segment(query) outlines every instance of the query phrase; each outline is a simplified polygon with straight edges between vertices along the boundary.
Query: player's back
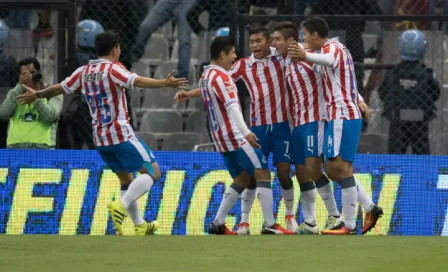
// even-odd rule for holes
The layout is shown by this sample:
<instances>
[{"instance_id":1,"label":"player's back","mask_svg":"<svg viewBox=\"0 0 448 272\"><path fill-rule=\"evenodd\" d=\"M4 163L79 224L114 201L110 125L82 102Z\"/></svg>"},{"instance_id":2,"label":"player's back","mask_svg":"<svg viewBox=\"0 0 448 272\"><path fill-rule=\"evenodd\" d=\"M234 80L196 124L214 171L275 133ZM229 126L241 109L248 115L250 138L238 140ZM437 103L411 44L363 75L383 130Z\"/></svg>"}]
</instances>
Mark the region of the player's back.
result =
<instances>
[{"instance_id":1,"label":"player's back","mask_svg":"<svg viewBox=\"0 0 448 272\"><path fill-rule=\"evenodd\" d=\"M239 105L237 90L233 81L226 71L221 67L214 65L208 65L204 70L199 83L202 97L207 113L209 122L210 130L217 150L222 153L232 151L237 149L246 141L244 137L233 120L230 119L226 109L233 104L237 103Z\"/></svg>"},{"instance_id":2,"label":"player's back","mask_svg":"<svg viewBox=\"0 0 448 272\"><path fill-rule=\"evenodd\" d=\"M357 119L362 118L357 105L358 97L358 90L355 73L353 60L349 51L336 37L326 42L322 49L324 54L330 54L335 57L331 67L322 67L325 90L325 98L328 105L329 117L331 119L337 119L341 118L350 119Z\"/></svg>"},{"instance_id":3,"label":"player's back","mask_svg":"<svg viewBox=\"0 0 448 272\"><path fill-rule=\"evenodd\" d=\"M62 85L67 93L81 90L86 97L92 118L93 134L96 146L107 146L121 143L128 140L134 133L129 121L125 93L126 89L132 89L134 80L136 75L126 70L121 63L108 61L103 59L91 60L88 64L77 69L70 77L63 81Z\"/></svg>"},{"instance_id":4,"label":"player's back","mask_svg":"<svg viewBox=\"0 0 448 272\"><path fill-rule=\"evenodd\" d=\"M308 61L300 61L293 63L289 57L286 62L287 66L285 76L288 84L291 104L290 109L292 118L294 122L294 126L303 125L308 123L327 119L327 112L322 81L322 76L318 68L318 66ZM308 49L307 52L311 52Z\"/></svg>"}]
</instances>

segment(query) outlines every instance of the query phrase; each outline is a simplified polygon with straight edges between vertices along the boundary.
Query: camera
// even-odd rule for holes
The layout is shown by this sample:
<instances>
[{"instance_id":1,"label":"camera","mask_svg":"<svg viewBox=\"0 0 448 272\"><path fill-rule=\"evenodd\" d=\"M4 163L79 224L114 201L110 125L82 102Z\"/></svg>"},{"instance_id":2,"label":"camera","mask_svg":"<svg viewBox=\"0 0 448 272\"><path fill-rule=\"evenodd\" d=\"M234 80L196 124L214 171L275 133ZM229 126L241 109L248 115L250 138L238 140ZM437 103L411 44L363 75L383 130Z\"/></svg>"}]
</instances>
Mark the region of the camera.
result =
<instances>
[{"instance_id":1,"label":"camera","mask_svg":"<svg viewBox=\"0 0 448 272\"><path fill-rule=\"evenodd\" d=\"M35 70L33 71L32 72L32 80L35 84L40 83L43 77L43 75L39 72L41 71Z\"/></svg>"}]
</instances>

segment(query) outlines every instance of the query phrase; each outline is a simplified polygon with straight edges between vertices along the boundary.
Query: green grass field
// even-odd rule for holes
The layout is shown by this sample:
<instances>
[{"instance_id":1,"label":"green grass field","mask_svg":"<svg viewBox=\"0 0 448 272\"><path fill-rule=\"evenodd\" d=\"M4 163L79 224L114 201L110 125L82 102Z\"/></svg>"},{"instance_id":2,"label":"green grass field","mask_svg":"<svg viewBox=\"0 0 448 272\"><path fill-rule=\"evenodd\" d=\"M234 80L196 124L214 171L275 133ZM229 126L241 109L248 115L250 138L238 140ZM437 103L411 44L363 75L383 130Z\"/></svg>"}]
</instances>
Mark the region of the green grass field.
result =
<instances>
[{"instance_id":1,"label":"green grass field","mask_svg":"<svg viewBox=\"0 0 448 272\"><path fill-rule=\"evenodd\" d=\"M110 236L42 236L28 235L16 236L0 235L0 272L25 271L61 271L65 272L72 271L82 272L95 271L206 271L214 272L221 271L329 271L333 272L338 271L348 272L353 271L374 271L378 272L389 271L448 271L448 238L440 237L391 237L387 236L367 237L362 236L338 237L316 236L253 236L247 237L187 236L122 237Z\"/></svg>"}]
</instances>

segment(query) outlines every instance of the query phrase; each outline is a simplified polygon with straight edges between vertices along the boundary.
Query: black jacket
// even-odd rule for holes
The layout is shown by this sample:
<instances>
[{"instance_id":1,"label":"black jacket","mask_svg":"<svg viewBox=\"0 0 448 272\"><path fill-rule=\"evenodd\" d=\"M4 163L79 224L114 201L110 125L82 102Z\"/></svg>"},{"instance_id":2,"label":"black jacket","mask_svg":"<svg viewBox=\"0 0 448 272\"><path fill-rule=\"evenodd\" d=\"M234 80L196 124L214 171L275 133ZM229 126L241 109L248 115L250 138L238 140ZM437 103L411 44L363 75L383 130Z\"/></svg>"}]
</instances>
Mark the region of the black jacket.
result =
<instances>
[{"instance_id":1,"label":"black jacket","mask_svg":"<svg viewBox=\"0 0 448 272\"><path fill-rule=\"evenodd\" d=\"M383 116L389 120L399 120L399 115L400 109L420 109L424 111L424 121L433 120L436 116L436 111L435 102L440 98L440 87L436 76L433 70L416 61L402 61L393 69L387 72L379 89L379 95L384 104L384 111Z\"/></svg>"}]
</instances>

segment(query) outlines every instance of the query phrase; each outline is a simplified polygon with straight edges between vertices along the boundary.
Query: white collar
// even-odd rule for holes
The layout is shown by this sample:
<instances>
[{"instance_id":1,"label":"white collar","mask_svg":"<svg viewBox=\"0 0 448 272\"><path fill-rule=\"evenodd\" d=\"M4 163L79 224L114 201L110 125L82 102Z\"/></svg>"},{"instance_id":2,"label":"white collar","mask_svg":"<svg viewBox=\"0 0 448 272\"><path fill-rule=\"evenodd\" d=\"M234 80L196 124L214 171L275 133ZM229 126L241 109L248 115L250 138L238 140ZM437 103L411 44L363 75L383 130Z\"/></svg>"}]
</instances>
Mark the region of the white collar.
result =
<instances>
[{"instance_id":1,"label":"white collar","mask_svg":"<svg viewBox=\"0 0 448 272\"><path fill-rule=\"evenodd\" d=\"M262 59L257 59L255 58L253 52L251 55L249 59L250 65L251 65L257 62L263 62L269 60L271 57L279 55L274 47L270 47L270 54L264 58Z\"/></svg>"}]
</instances>

